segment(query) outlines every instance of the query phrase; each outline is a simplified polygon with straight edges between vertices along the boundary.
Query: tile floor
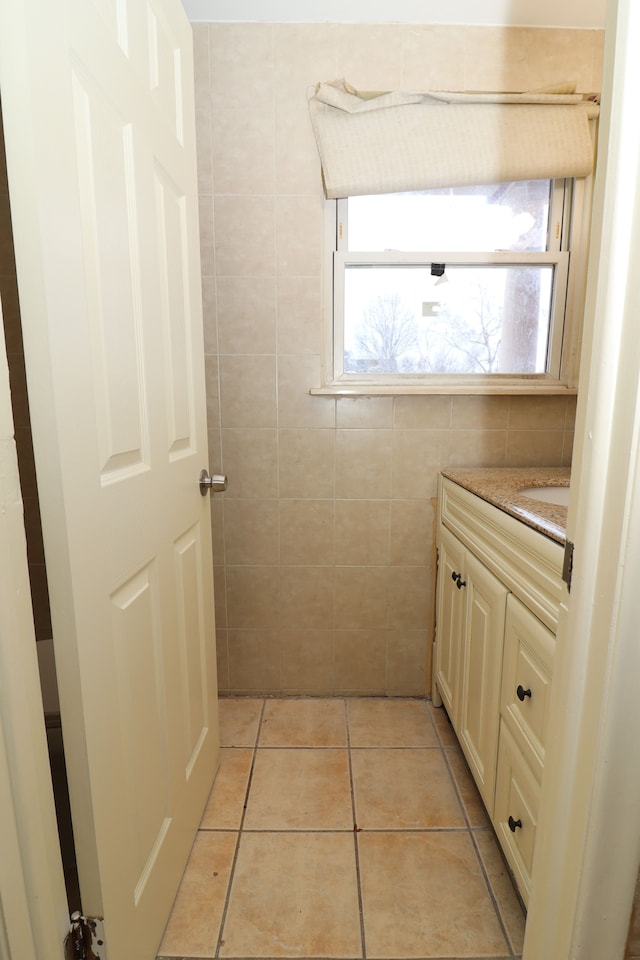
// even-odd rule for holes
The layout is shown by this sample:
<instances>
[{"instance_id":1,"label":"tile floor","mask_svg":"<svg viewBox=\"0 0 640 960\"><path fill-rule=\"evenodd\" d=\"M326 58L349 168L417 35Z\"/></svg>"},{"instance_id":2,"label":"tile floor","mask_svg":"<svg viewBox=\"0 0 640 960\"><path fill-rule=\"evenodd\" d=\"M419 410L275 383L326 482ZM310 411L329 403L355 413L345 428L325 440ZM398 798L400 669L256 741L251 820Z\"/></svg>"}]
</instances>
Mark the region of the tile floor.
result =
<instances>
[{"instance_id":1,"label":"tile floor","mask_svg":"<svg viewBox=\"0 0 640 960\"><path fill-rule=\"evenodd\" d=\"M222 761L160 949L160 958L390 958L507 959L521 955L525 921L479 797L445 713L424 700L364 699L221 699L220 706Z\"/></svg>"}]
</instances>

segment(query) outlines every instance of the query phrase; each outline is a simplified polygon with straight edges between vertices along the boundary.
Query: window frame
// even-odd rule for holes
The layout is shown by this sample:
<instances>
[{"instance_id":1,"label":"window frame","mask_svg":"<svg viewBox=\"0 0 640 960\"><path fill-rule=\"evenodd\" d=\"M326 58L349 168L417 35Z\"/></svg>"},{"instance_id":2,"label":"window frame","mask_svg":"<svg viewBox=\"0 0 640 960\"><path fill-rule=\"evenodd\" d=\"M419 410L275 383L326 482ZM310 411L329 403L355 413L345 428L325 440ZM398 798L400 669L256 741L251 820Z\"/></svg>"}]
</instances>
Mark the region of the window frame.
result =
<instances>
[{"instance_id":1,"label":"window frame","mask_svg":"<svg viewBox=\"0 0 640 960\"><path fill-rule=\"evenodd\" d=\"M311 390L312 394L357 395L530 393L575 393L577 389L578 362L586 281L586 258L592 178L554 181L549 223L549 250L541 253L450 253L439 251L411 254L391 252L379 253L360 253L346 250L348 233L347 200L326 200L324 215L324 349L322 386ZM493 374L353 374L344 372L342 310L335 305L344 303L344 267L350 263L427 265L433 262L466 264L535 262L556 264L554 285L549 373L515 375Z\"/></svg>"}]
</instances>

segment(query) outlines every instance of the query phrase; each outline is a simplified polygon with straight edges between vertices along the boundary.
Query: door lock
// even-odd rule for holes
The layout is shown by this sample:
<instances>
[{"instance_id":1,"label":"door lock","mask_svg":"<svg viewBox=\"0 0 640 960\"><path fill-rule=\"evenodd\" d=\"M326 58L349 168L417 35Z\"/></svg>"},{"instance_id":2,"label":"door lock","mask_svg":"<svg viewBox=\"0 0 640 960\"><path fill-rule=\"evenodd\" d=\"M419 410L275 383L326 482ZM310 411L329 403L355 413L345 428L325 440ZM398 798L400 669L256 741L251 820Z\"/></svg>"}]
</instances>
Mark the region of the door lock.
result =
<instances>
[{"instance_id":1,"label":"door lock","mask_svg":"<svg viewBox=\"0 0 640 960\"><path fill-rule=\"evenodd\" d=\"M201 495L205 497L208 492L223 492L227 486L227 479L226 475L210 475L206 469L202 469L199 478L199 486Z\"/></svg>"}]
</instances>

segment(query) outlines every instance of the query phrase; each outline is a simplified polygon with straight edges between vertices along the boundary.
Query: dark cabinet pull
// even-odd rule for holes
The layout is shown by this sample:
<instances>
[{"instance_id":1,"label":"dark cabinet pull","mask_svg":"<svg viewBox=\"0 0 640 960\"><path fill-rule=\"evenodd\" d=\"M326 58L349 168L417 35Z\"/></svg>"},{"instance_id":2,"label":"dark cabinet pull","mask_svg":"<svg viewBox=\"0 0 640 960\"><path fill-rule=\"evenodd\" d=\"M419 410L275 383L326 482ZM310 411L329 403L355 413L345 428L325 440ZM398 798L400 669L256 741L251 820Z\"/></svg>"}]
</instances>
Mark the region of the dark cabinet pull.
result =
<instances>
[{"instance_id":1,"label":"dark cabinet pull","mask_svg":"<svg viewBox=\"0 0 640 960\"><path fill-rule=\"evenodd\" d=\"M451 575L451 577L454 582L458 579L460 575L455 571L453 571Z\"/></svg>"},{"instance_id":2,"label":"dark cabinet pull","mask_svg":"<svg viewBox=\"0 0 640 960\"><path fill-rule=\"evenodd\" d=\"M466 585L466 581L462 580L462 574L453 571L451 576L452 580L456 583L456 586L460 589Z\"/></svg>"},{"instance_id":3,"label":"dark cabinet pull","mask_svg":"<svg viewBox=\"0 0 640 960\"><path fill-rule=\"evenodd\" d=\"M508 821L508 825L511 831L511 832L515 833L516 829L522 828L522 819L514 820L513 816L509 816Z\"/></svg>"},{"instance_id":4,"label":"dark cabinet pull","mask_svg":"<svg viewBox=\"0 0 640 960\"><path fill-rule=\"evenodd\" d=\"M532 692L530 688L525 690L522 685L518 685L516 692L518 699L523 703L526 697L532 698Z\"/></svg>"}]
</instances>

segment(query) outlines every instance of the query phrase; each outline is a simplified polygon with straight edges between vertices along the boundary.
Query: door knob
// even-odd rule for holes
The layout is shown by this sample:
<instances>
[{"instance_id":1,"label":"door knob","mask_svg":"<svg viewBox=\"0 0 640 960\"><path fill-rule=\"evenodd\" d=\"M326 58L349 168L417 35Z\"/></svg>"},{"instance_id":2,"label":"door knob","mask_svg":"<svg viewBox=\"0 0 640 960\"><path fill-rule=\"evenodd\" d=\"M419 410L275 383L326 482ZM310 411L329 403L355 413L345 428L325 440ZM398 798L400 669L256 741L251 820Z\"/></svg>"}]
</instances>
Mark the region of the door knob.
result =
<instances>
[{"instance_id":1,"label":"door knob","mask_svg":"<svg viewBox=\"0 0 640 960\"><path fill-rule=\"evenodd\" d=\"M199 478L199 486L201 495L206 496L207 492L221 492L225 490L227 486L227 479L226 475L210 475L206 469L202 469Z\"/></svg>"}]
</instances>

